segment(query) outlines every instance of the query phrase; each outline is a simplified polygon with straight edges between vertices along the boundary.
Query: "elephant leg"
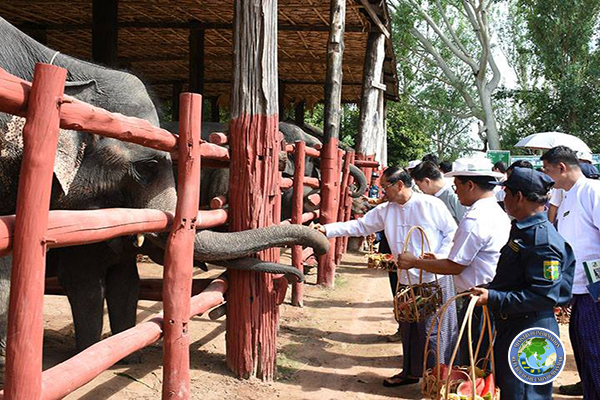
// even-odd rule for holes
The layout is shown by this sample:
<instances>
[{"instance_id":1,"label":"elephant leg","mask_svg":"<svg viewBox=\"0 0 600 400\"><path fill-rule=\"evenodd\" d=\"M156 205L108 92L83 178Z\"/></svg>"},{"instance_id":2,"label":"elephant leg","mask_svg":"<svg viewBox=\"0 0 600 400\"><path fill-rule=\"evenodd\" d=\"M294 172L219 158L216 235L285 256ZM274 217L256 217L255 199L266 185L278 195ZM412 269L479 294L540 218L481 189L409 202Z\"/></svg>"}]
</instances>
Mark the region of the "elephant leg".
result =
<instances>
[{"instance_id":1,"label":"elephant leg","mask_svg":"<svg viewBox=\"0 0 600 400\"><path fill-rule=\"evenodd\" d=\"M105 283L104 279L106 268L105 261L101 255L93 251L98 247L92 246L77 246L58 250L61 251L58 267L58 278L67 295L71 307L75 330L77 351L81 351L99 341L102 333L105 291Z\"/></svg>"},{"instance_id":2,"label":"elephant leg","mask_svg":"<svg viewBox=\"0 0 600 400\"><path fill-rule=\"evenodd\" d=\"M12 255L0 257L0 371L4 370L5 363L6 345L8 315L10 291L10 280L12 261Z\"/></svg>"},{"instance_id":3,"label":"elephant leg","mask_svg":"<svg viewBox=\"0 0 600 400\"><path fill-rule=\"evenodd\" d=\"M122 256L121 262L111 266L107 272L106 279L106 298L111 329L113 335L126 330L135 326L137 313L137 305L139 297L139 284L140 282L135 255ZM121 364L141 363L141 352L136 352L120 361Z\"/></svg>"}]
</instances>

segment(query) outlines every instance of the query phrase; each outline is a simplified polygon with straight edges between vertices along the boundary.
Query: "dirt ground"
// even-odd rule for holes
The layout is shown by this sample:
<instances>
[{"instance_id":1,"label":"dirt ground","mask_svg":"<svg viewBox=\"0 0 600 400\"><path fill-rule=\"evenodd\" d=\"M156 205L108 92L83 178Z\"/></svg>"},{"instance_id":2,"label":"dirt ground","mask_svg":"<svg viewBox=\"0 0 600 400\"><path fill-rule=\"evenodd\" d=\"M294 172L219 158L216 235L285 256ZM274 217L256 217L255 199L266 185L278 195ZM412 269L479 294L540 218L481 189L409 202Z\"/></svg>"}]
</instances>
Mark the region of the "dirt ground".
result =
<instances>
[{"instance_id":1,"label":"dirt ground","mask_svg":"<svg viewBox=\"0 0 600 400\"><path fill-rule=\"evenodd\" d=\"M316 275L309 275L305 293L305 307L297 308L290 305L290 290L285 304L281 306L280 332L278 338L278 377L274 383L264 383L258 380L241 381L233 377L226 367L225 356L225 320L213 321L204 316L194 318L191 324L191 397L195 399L346 399L384 399L393 398L422 399L418 385L395 388L382 387L382 379L397 373L401 365L401 344L388 342L387 335L392 334L396 327L391 308L391 294L387 273L367 269L362 254L347 254L338 268L334 290L325 289L315 285ZM86 385L68 396L67 399L156 399L161 397L161 341L143 350L143 364L114 366ZM56 296L45 296L45 327L44 368L48 368L69 357L73 353L74 333L67 299ZM554 383L555 393L559 384L575 383L578 378L566 327L562 326L561 337L567 348L567 363L563 372ZM162 303L143 301L139 304L138 323L161 309ZM159 277L163 271L155 264L140 263L141 274L146 277ZM203 277L217 271L197 273L197 277ZM579 399L555 395L557 399Z\"/></svg>"}]
</instances>

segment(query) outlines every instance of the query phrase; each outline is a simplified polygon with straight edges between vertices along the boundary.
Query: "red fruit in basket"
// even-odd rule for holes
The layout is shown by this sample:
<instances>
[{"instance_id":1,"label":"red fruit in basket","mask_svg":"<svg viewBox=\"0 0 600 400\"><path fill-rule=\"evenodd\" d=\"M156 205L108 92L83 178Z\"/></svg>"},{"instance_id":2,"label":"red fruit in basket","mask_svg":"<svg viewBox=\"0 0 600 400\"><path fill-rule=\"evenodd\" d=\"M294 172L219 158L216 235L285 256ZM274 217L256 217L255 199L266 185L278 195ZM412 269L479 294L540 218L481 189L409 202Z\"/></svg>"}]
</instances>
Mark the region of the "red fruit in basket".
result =
<instances>
[{"instance_id":1,"label":"red fruit in basket","mask_svg":"<svg viewBox=\"0 0 600 400\"><path fill-rule=\"evenodd\" d=\"M481 392L480 396L484 397L487 400L488 400L492 399L495 393L495 386L494 377L492 373L491 373L485 378L485 382L483 390Z\"/></svg>"},{"instance_id":2,"label":"red fruit in basket","mask_svg":"<svg viewBox=\"0 0 600 400\"><path fill-rule=\"evenodd\" d=\"M450 380L463 380L469 376L463 371L458 368L460 367L454 366L450 374Z\"/></svg>"},{"instance_id":3,"label":"red fruit in basket","mask_svg":"<svg viewBox=\"0 0 600 400\"><path fill-rule=\"evenodd\" d=\"M456 393L462 397L473 398L473 388L472 381L468 380L462 382L458 387ZM475 386L476 394L479 394L483 390L485 382L483 378L477 378L475 382Z\"/></svg>"},{"instance_id":4,"label":"red fruit in basket","mask_svg":"<svg viewBox=\"0 0 600 400\"><path fill-rule=\"evenodd\" d=\"M385 255L387 260L390 261L394 261L395 259L393 255L391 254L387 254Z\"/></svg>"},{"instance_id":5,"label":"red fruit in basket","mask_svg":"<svg viewBox=\"0 0 600 400\"><path fill-rule=\"evenodd\" d=\"M447 365L443 364L439 364L439 365L434 367L432 371L432 375L439 380L440 379L444 380L447 377L449 369ZM439 375L438 373L439 370Z\"/></svg>"}]
</instances>

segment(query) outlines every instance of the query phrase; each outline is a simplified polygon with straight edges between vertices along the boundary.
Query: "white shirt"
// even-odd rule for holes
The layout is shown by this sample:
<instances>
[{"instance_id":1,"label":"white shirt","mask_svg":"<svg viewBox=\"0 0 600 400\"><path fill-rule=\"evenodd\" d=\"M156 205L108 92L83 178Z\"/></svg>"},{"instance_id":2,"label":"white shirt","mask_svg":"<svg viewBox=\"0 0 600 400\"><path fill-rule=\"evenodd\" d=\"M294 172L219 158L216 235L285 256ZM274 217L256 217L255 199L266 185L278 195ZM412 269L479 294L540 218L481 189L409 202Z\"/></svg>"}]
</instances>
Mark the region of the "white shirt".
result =
<instances>
[{"instance_id":1,"label":"white shirt","mask_svg":"<svg viewBox=\"0 0 600 400\"><path fill-rule=\"evenodd\" d=\"M564 195L564 190L562 189L555 188L551 189L551 195L549 203L554 206L558 207L561 205Z\"/></svg>"},{"instance_id":2,"label":"white shirt","mask_svg":"<svg viewBox=\"0 0 600 400\"><path fill-rule=\"evenodd\" d=\"M475 286L489 283L494 278L501 248L508 242L511 226L510 220L507 215L498 204L494 196L476 201L464 216L459 225L453 240L453 244L449 254L448 259L465 267L460 274L454 276L454 282L458 293L463 292Z\"/></svg>"},{"instance_id":3,"label":"white shirt","mask_svg":"<svg viewBox=\"0 0 600 400\"><path fill-rule=\"evenodd\" d=\"M576 260L575 273L573 285L573 294L588 294L587 286L588 282L585 273L582 261L600 260L600 181L591 180L582 176L568 191L564 191L564 197L557 212L558 231L572 247Z\"/></svg>"},{"instance_id":4,"label":"white shirt","mask_svg":"<svg viewBox=\"0 0 600 400\"><path fill-rule=\"evenodd\" d=\"M505 198L505 193L506 193L502 187L498 185L493 189L493 193L495 197L497 202L503 202Z\"/></svg>"},{"instance_id":5,"label":"white shirt","mask_svg":"<svg viewBox=\"0 0 600 400\"><path fill-rule=\"evenodd\" d=\"M396 258L402 251L406 235L411 228L418 225L423 227L430 241L431 249L425 248L425 252L435 253L440 258L445 258L449 252L457 226L452 216L442 201L432 196L413 192L411 198L403 205L392 202L386 202L367 212L361 219L344 222L338 222L325 225L326 234L328 238L343 236L364 236L384 229L392 253ZM417 256L421 254L421 240L419 232L413 232L407 251ZM418 283L420 270L414 268L409 270L411 283ZM403 284L408 284L406 270L398 270L399 281ZM423 282L432 282L435 278L433 274L423 271Z\"/></svg>"}]
</instances>

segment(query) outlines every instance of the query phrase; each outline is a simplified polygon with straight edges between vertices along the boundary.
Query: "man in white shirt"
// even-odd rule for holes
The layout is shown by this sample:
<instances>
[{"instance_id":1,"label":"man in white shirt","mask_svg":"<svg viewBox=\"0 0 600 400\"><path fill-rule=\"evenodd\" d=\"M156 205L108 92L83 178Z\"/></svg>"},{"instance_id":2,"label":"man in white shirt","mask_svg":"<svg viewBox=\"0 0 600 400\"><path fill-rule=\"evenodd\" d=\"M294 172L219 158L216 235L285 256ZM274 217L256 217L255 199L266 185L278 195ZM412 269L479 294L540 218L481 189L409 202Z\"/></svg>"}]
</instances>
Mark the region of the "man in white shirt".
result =
<instances>
[{"instance_id":1,"label":"man in white shirt","mask_svg":"<svg viewBox=\"0 0 600 400\"><path fill-rule=\"evenodd\" d=\"M457 196L452 187L444 178L437 165L430 161L424 161L411 171L411 176L423 193L434 196L442 200L450 212L457 224L462 220L467 208L460 203Z\"/></svg>"},{"instance_id":2,"label":"man in white shirt","mask_svg":"<svg viewBox=\"0 0 600 400\"><path fill-rule=\"evenodd\" d=\"M398 167L391 167L384 172L380 183L389 201L380 205L368 212L361 219L313 226L329 238L343 236L364 236L384 229L392 254L397 257L402 250L407 233L414 226L423 226L432 247L428 250L445 257L450 249L453 237L456 230L456 223L443 203L435 197L413 192L412 187L412 179L407 171ZM400 323L403 349L403 371L384 381L384 386L398 386L416 383L422 375L424 346L431 318L419 323ZM442 362L449 362L443 356L450 352L456 333L456 315L454 309L454 318L451 311L441 327L443 333L440 342ZM438 280L446 300L453 295L452 280L443 278ZM419 234L414 234L411 239L407 250L415 254L420 254L421 248ZM419 282L419 270L408 270L413 284ZM398 271L399 282L405 285L409 283L405 271ZM423 282L432 282L435 278L433 274L423 273ZM436 336L435 332L430 338L433 343L430 348L435 348ZM430 358L430 364L434 363L434 357Z\"/></svg>"},{"instance_id":3,"label":"man in white shirt","mask_svg":"<svg viewBox=\"0 0 600 400\"><path fill-rule=\"evenodd\" d=\"M501 249L508 240L511 225L508 217L498 204L493 192L497 179L504 175L492 171L492 163L486 159L459 159L454 164L453 171L445 175L455 177L456 191L461 204L469 208L458 226L449 255L445 257L435 254L420 260L410 254L402 254L398 260L398 269L415 267L429 272L446 275L453 275L457 293L465 292L474 287L488 284L494 278ZM474 314L474 328L473 336L476 344L482 329L482 308L477 308ZM468 365L468 344L465 335L460 347L459 365ZM468 302L464 301L458 313L460 324L465 315ZM483 348L486 348L485 338Z\"/></svg>"},{"instance_id":4,"label":"man in white shirt","mask_svg":"<svg viewBox=\"0 0 600 400\"><path fill-rule=\"evenodd\" d=\"M600 399L600 336L598 332L600 325L600 304L591 297L587 288L588 283L583 263L600 260L600 182L584 177L575 152L564 146L556 146L540 157L544 164L544 170L555 182L555 187L564 190L563 199L558 209L556 218L558 231L573 248L576 260L571 317L569 325L569 333L579 373L582 381L584 399Z\"/></svg>"}]
</instances>

